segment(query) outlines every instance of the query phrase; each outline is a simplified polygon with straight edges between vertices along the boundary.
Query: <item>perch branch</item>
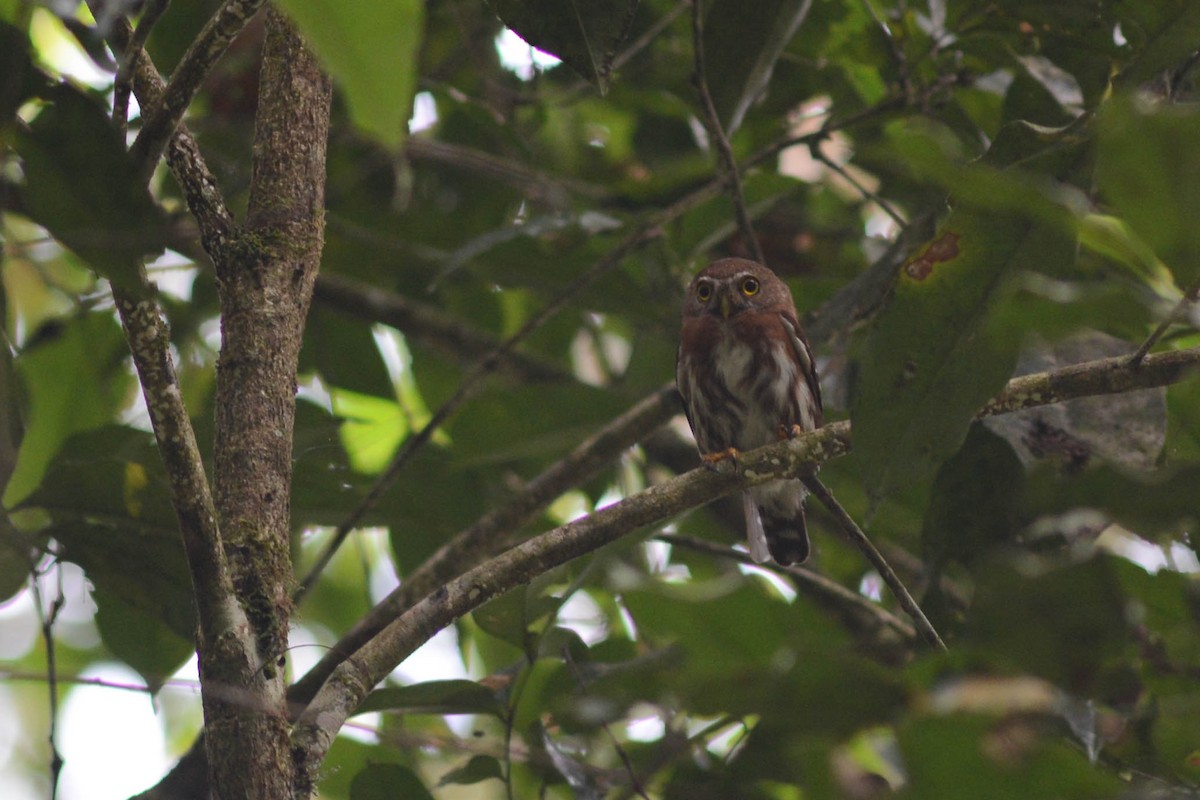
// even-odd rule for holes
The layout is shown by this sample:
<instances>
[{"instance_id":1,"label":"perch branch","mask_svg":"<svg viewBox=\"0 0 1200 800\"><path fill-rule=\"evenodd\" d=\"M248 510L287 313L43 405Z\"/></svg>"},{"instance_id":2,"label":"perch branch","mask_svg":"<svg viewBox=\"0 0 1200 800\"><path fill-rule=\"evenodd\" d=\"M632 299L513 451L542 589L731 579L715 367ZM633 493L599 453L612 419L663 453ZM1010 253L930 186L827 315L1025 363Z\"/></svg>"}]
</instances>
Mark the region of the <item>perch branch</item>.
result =
<instances>
[{"instance_id":1,"label":"perch branch","mask_svg":"<svg viewBox=\"0 0 1200 800\"><path fill-rule=\"evenodd\" d=\"M580 445L567 456L533 479L505 505L492 511L452 538L403 581L401 585L360 619L314 667L289 690L289 699L294 702L306 703L338 664L422 598L466 568L475 565L496 552L513 532L534 520L543 509L564 492L590 478L621 453L667 421L680 410L673 386L667 386L642 400ZM315 568L305 580L309 583L318 572Z\"/></svg>"},{"instance_id":2,"label":"perch branch","mask_svg":"<svg viewBox=\"0 0 1200 800\"><path fill-rule=\"evenodd\" d=\"M659 524L677 514L751 485L781 478L810 476L815 466L850 451L850 424L842 420L794 438L741 454L735 469L716 472L701 467L572 522L527 540L441 586L404 613L339 665L300 717L293 733L293 750L301 760L301 770L311 781L337 731L366 695L392 669L438 631L485 602L553 568L647 526ZM1107 359L1015 379L979 414L983 416L1087 396L1151 388L1175 382L1200 366L1200 347L1149 356L1139 370L1128 369L1125 358Z\"/></svg>"}]
</instances>

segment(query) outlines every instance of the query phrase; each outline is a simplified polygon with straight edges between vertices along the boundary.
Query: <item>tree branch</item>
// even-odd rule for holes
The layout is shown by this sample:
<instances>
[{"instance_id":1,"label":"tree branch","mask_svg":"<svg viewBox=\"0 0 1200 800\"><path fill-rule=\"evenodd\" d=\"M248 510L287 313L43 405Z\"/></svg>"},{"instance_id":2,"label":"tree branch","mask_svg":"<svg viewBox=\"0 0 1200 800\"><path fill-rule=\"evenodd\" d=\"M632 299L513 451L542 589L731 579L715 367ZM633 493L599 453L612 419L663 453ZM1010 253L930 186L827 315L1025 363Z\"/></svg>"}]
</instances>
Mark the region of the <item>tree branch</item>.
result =
<instances>
[{"instance_id":1,"label":"tree branch","mask_svg":"<svg viewBox=\"0 0 1200 800\"><path fill-rule=\"evenodd\" d=\"M230 691L220 695L204 692L208 767L214 796L281 798L293 793L294 764L288 749L288 726L283 665L291 610L289 591L294 580L290 558L292 459L297 361L323 243L325 171L332 84L288 19L272 7L267 14L246 223L215 264L220 304L222 341L217 368L215 409L214 497L237 598L245 609L253 645L242 660L232 658L219 665L219 676ZM247 7L231 1L226 7Z\"/></svg>"},{"instance_id":2,"label":"tree branch","mask_svg":"<svg viewBox=\"0 0 1200 800\"><path fill-rule=\"evenodd\" d=\"M228 46L263 4L264 0L226 0L191 43L157 102L150 106L143 106L143 126L130 150L136 162L140 164L148 177L182 119L193 98L212 68L224 53Z\"/></svg>"},{"instance_id":3,"label":"tree branch","mask_svg":"<svg viewBox=\"0 0 1200 800\"><path fill-rule=\"evenodd\" d=\"M308 702L333 670L351 654L423 597L451 578L495 553L515 531L534 520L550 503L564 492L587 480L627 449L679 413L680 406L673 386L667 386L644 399L581 444L567 456L533 479L505 505L492 511L456 535L431 556L395 590L360 619L289 692L289 700L299 703ZM306 582L316 574L315 567Z\"/></svg>"},{"instance_id":4,"label":"tree branch","mask_svg":"<svg viewBox=\"0 0 1200 800\"><path fill-rule=\"evenodd\" d=\"M205 250L214 261L220 259L237 226L227 207L215 177L209 169L193 136L184 125L178 124L167 146L166 156L168 166L182 190L190 212L195 218L199 227L201 243ZM161 102L166 85L150 57L143 49L132 49L133 29L128 20L122 17L114 20L108 41L116 52L129 55L131 65L131 79L133 92L144 109L154 107ZM94 16L99 13L98 0L89 0L88 4Z\"/></svg>"},{"instance_id":5,"label":"tree branch","mask_svg":"<svg viewBox=\"0 0 1200 800\"><path fill-rule=\"evenodd\" d=\"M716 472L702 467L524 542L438 588L381 631L335 670L299 718L292 737L294 751L301 762L301 781L315 782L316 771L337 731L370 690L409 655L441 629L496 596L570 560L593 551L628 534L738 490L767 481L810 475L819 464L850 451L850 424L844 420L788 440L741 454L735 467ZM1126 358L1107 359L1015 379L979 413L983 416L1081 397L1157 387L1176 382L1200 366L1200 347L1149 356L1138 370L1125 366Z\"/></svg>"},{"instance_id":6,"label":"tree branch","mask_svg":"<svg viewBox=\"0 0 1200 800\"><path fill-rule=\"evenodd\" d=\"M912 625L866 597L804 566L780 566L773 563L759 564L746 552L723 546L714 542L673 534L660 533L654 538L665 543L765 570L790 578L798 590L819 604L833 611L847 623L847 628L871 635L876 643L894 647L896 640L907 646L916 639L917 634Z\"/></svg>"}]
</instances>

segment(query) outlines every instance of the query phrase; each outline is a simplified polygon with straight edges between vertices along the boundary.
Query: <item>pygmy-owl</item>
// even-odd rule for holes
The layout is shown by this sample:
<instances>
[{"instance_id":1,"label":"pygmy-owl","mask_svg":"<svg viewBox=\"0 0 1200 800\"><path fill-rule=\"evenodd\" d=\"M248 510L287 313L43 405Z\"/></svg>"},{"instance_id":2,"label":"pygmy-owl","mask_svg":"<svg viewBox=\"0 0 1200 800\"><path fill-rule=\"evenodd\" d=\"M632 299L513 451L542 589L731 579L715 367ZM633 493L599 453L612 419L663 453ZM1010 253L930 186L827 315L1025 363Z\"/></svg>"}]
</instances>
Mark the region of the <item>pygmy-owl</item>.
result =
<instances>
[{"instance_id":1,"label":"pygmy-owl","mask_svg":"<svg viewBox=\"0 0 1200 800\"><path fill-rule=\"evenodd\" d=\"M810 431L824 424L820 394L812 353L798 320L790 289L769 268L745 259L727 258L713 262L690 282L684 304L676 378L690 425L703 458L711 463L792 435L796 429ZM799 479L776 480L750 488L742 496L750 555L759 563L772 559L783 566L804 561L810 552L803 505L806 492Z\"/></svg>"}]
</instances>

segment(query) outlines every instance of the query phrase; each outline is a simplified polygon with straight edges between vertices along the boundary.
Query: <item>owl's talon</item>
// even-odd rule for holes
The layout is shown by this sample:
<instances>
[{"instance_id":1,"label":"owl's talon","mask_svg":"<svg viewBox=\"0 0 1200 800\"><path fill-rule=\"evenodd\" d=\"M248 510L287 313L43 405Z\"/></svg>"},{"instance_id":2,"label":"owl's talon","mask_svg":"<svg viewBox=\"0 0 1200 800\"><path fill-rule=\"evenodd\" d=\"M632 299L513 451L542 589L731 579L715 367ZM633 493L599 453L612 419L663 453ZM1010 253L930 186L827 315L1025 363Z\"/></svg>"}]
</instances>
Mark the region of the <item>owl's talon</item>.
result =
<instances>
[{"instance_id":1,"label":"owl's talon","mask_svg":"<svg viewBox=\"0 0 1200 800\"><path fill-rule=\"evenodd\" d=\"M727 461L732 461L735 467L740 454L738 450L732 446L724 450L705 454L701 454L701 460L706 467L715 471L719 472L720 468L719 463Z\"/></svg>"},{"instance_id":2,"label":"owl's talon","mask_svg":"<svg viewBox=\"0 0 1200 800\"><path fill-rule=\"evenodd\" d=\"M798 424L793 424L787 432L787 438L793 439L810 432Z\"/></svg>"}]
</instances>

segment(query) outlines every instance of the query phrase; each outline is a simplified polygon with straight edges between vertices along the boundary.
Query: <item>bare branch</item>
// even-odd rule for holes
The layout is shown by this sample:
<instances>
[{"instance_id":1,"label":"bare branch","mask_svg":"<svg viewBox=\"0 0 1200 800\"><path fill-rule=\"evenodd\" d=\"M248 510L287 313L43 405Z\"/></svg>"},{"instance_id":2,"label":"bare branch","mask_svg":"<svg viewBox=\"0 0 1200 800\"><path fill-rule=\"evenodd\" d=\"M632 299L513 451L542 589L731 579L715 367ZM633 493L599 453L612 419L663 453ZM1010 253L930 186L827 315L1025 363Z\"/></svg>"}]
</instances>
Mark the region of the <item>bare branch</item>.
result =
<instances>
[{"instance_id":1,"label":"bare branch","mask_svg":"<svg viewBox=\"0 0 1200 800\"><path fill-rule=\"evenodd\" d=\"M947 647L924 613L882 555L850 515L844 509L824 484L811 475L803 478L804 484L832 514L838 526L860 550L890 588L900 604L913 621L922 636L934 649L945 652Z\"/></svg>"},{"instance_id":2,"label":"bare branch","mask_svg":"<svg viewBox=\"0 0 1200 800\"><path fill-rule=\"evenodd\" d=\"M197 605L201 648L221 637L247 636L244 615L236 601L219 532L216 513L199 449L178 382L170 351L169 332L158 307L153 301L134 298L113 287L116 305L137 372L168 481L172 502L178 518Z\"/></svg>"}]
</instances>

